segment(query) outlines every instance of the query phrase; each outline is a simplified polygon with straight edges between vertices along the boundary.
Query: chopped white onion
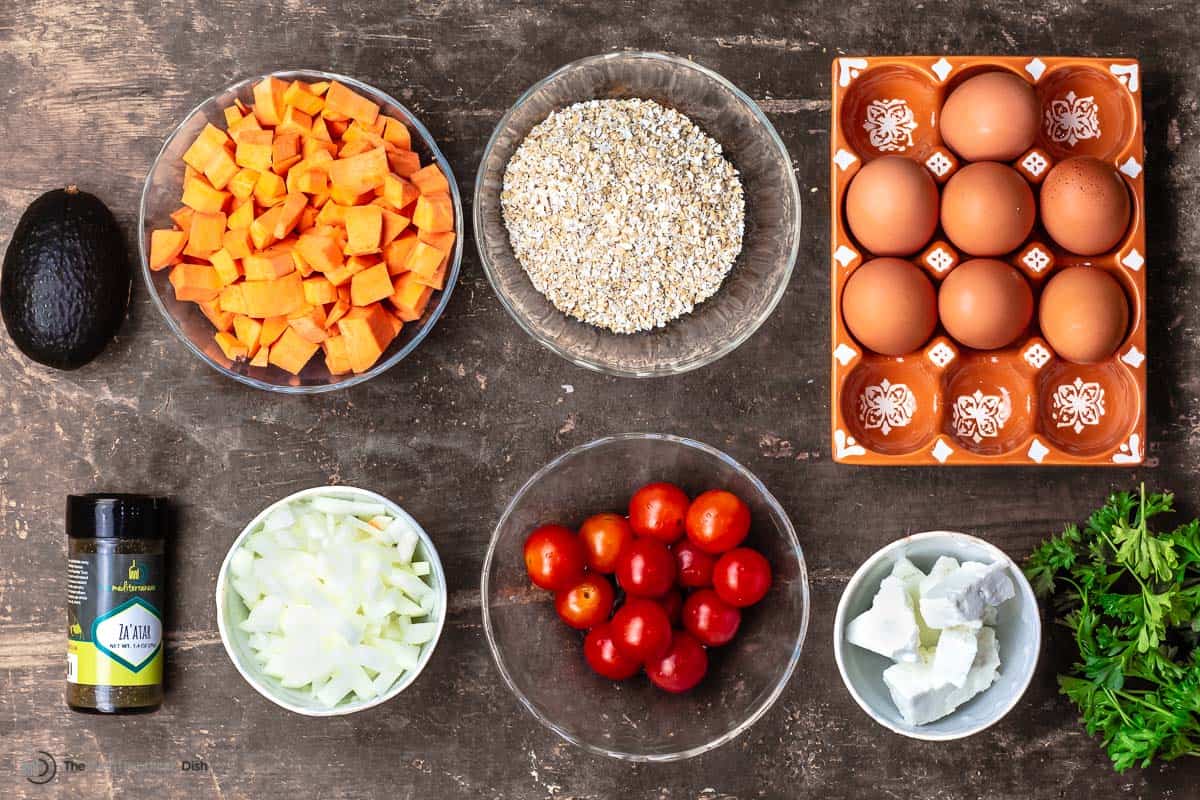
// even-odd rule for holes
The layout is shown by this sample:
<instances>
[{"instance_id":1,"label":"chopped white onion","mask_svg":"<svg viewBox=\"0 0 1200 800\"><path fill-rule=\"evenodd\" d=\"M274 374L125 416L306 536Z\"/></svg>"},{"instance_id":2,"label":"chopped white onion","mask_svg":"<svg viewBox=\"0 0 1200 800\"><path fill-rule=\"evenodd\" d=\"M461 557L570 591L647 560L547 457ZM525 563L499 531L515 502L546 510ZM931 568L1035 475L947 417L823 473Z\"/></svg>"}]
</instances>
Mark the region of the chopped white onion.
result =
<instances>
[{"instance_id":1,"label":"chopped white onion","mask_svg":"<svg viewBox=\"0 0 1200 800\"><path fill-rule=\"evenodd\" d=\"M231 585L250 612L238 627L247 633L249 648L265 674L277 679L283 687L307 692L320 704L330 708L352 697L365 701L386 693L406 671L417 667L423 647L432 641L438 627L434 615L438 596L424 579L433 572L428 560L413 561L420 538L407 520L396 518L381 504L330 496L321 496L294 501L273 510L230 559Z\"/></svg>"}]
</instances>

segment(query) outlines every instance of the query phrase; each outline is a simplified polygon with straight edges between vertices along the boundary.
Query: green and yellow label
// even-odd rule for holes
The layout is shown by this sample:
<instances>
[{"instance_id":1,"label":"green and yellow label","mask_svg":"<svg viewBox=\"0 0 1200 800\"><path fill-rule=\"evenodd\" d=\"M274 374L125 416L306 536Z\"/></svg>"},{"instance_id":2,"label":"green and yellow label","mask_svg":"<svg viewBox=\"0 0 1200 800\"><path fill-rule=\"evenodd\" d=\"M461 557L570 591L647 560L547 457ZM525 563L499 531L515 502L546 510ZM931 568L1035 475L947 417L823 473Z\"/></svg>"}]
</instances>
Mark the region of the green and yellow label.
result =
<instances>
[{"instance_id":1,"label":"green and yellow label","mask_svg":"<svg viewBox=\"0 0 1200 800\"><path fill-rule=\"evenodd\" d=\"M161 681L163 660L162 643L162 555L143 555L87 554L68 560L68 634L67 681L78 684L116 686L154 685Z\"/></svg>"}]
</instances>

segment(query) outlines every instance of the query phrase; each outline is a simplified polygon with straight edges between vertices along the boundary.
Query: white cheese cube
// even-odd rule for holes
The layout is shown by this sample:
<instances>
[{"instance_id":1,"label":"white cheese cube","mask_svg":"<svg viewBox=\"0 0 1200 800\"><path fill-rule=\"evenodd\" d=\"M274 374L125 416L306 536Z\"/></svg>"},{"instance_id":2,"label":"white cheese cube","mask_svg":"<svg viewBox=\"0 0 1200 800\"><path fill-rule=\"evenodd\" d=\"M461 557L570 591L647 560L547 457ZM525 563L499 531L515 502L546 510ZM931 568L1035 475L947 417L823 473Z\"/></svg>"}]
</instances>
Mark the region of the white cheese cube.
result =
<instances>
[{"instance_id":1,"label":"white cheese cube","mask_svg":"<svg viewBox=\"0 0 1200 800\"><path fill-rule=\"evenodd\" d=\"M990 628L983 628L978 634L978 651L962 687L943 681L932 661L896 664L884 671L883 677L895 704L904 720L911 725L921 725L941 719L990 686L998 673L999 657L994 631Z\"/></svg>"},{"instance_id":2,"label":"white cheese cube","mask_svg":"<svg viewBox=\"0 0 1200 800\"><path fill-rule=\"evenodd\" d=\"M906 557L900 557L893 565L891 576L899 580L915 601L919 595L919 584L927 576Z\"/></svg>"},{"instance_id":3,"label":"white cheese cube","mask_svg":"<svg viewBox=\"0 0 1200 800\"><path fill-rule=\"evenodd\" d=\"M965 684L978 652L978 631L964 626L942 629L938 640L933 661L933 667L939 678L960 688Z\"/></svg>"},{"instance_id":4,"label":"white cheese cube","mask_svg":"<svg viewBox=\"0 0 1200 800\"><path fill-rule=\"evenodd\" d=\"M846 638L851 643L897 661L912 662L919 660L920 633L913 601L900 579L888 575L881 583L880 588L873 600L872 608L856 617L847 625Z\"/></svg>"},{"instance_id":5,"label":"white cheese cube","mask_svg":"<svg viewBox=\"0 0 1200 800\"><path fill-rule=\"evenodd\" d=\"M1015 589L1003 563L984 565L977 562L966 562L955 572L943 578L928 588L922 595L919 602L920 612L926 624L935 628L944 628L962 625L981 626L984 609L990 605L996 605L1016 595Z\"/></svg>"},{"instance_id":6,"label":"white cheese cube","mask_svg":"<svg viewBox=\"0 0 1200 800\"><path fill-rule=\"evenodd\" d=\"M920 582L918 589L920 596L924 596L935 585L943 579L958 571L960 567L959 562L951 556L940 556L933 565L927 577Z\"/></svg>"}]
</instances>

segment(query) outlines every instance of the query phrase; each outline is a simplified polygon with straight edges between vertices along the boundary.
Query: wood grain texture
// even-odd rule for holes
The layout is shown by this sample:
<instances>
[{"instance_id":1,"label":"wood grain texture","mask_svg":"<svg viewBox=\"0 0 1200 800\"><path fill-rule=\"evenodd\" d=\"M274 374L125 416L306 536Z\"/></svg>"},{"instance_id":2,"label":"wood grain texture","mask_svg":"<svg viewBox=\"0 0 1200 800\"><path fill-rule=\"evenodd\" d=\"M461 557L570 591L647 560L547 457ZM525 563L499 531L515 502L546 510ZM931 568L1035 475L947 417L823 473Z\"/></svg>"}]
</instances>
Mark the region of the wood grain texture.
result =
<instances>
[{"instance_id":1,"label":"wood grain texture","mask_svg":"<svg viewBox=\"0 0 1200 800\"><path fill-rule=\"evenodd\" d=\"M765 107L794 156L805 203L803 248L792 285L772 318L738 351L698 373L652 381L618 380L578 370L533 343L507 316L489 289L469 240L462 276L444 319L412 358L365 386L315 398L281 398L245 389L209 370L175 341L139 284L121 336L97 362L75 373L53 374L23 360L5 336L0 343L0 797L361 798L535 797L582 798L932 797L937 798L1196 797L1198 761L1116 775L1055 690L1054 673L1068 655L1051 643L1024 703L999 725L966 741L929 745L890 735L859 711L837 678L830 634L835 604L848 576L875 548L907 532L951 527L979 533L1019 557L1066 521L1080 519L1110 491L1144 481L1180 490L1188 514L1197 512L1200 358L1196 345L1200 77L1193 63L1198 24L1193 3L1043 0L822 3L783 0L541 3L440 0L403 5L371 0L157 3L140 0L29 0L0 6L0 249L25 206L44 190L73 181L107 201L132 239L141 182L165 134L198 101L240 77L283 67L330 68L378 86L408 104L435 132L468 199L482 149L497 119L530 83L579 56L619 48L661 49L688 56L726 75ZM827 439L827 151L829 60L841 53L970 52L1134 55L1142 58L1147 136L1151 361L1149 462L1137 470L973 469L862 469L831 464ZM586 755L539 726L504 688L486 650L479 615L479 571L490 530L507 499L532 472L568 446L625 429L682 433L720 447L755 470L792 513L813 573L812 625L798 673L775 708L743 737L703 757L678 765L632 766ZM217 566L236 533L267 501L325 481L359 485L391 495L427 526L442 554L451 588L449 625L430 668L402 699L350 718L311 720L284 714L244 685L219 645L212 598ZM103 719L74 715L63 706L64 494L101 489L169 493L181 507L168 640L168 700L161 713L141 718ZM46 787L29 785L15 770L39 748L59 756L60 775ZM180 773L179 760L206 761L208 772ZM87 764L83 772L63 772L65 755Z\"/></svg>"}]
</instances>

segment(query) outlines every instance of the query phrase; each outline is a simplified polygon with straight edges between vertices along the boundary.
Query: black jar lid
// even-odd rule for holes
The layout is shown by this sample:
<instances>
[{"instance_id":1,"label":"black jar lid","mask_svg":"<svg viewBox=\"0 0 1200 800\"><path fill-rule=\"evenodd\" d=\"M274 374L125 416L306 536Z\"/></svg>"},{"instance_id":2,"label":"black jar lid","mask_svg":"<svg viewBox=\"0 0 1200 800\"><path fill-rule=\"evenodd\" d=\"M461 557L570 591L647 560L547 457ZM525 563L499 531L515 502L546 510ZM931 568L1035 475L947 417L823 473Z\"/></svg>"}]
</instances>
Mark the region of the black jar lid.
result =
<instances>
[{"instance_id":1,"label":"black jar lid","mask_svg":"<svg viewBox=\"0 0 1200 800\"><path fill-rule=\"evenodd\" d=\"M165 538L167 527L167 498L133 494L105 493L95 493L82 495L68 495L65 521L69 538L126 539L158 539Z\"/></svg>"}]
</instances>

